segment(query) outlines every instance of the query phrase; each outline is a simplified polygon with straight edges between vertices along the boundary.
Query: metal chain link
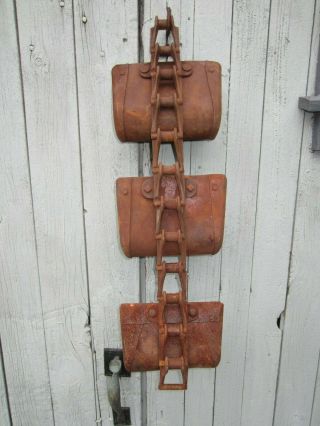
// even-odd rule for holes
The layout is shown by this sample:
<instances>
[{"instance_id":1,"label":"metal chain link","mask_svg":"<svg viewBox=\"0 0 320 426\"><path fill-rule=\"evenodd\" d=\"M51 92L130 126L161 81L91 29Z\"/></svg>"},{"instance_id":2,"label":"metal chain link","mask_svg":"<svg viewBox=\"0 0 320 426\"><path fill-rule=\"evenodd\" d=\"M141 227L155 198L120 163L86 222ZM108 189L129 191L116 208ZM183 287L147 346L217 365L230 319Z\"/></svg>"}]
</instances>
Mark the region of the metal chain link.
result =
<instances>
[{"instance_id":1,"label":"metal chain link","mask_svg":"<svg viewBox=\"0 0 320 426\"><path fill-rule=\"evenodd\" d=\"M153 156L152 167L154 186L154 197L153 201L156 212L156 219L155 236L157 244L156 269L157 277L159 309L159 361L160 377L159 390L183 390L187 388L188 366L187 341L187 276L186 261L187 251L186 246L184 210L185 206L185 184L183 160L183 124L182 107L183 103L181 78L182 72L180 57L179 33L171 14L170 8L167 8L167 19L160 19L156 16L154 26L151 30L150 52L151 56L151 79L152 83L151 98L152 120L151 129L152 151ZM159 112L164 109L172 109L175 113L175 126L170 130L163 131L158 124ZM158 162L161 143L171 143L172 148L177 162L172 165L164 165ZM166 209L176 211L179 221L179 228L173 231L164 229L162 225L163 214ZM163 289L166 273L178 273L180 284L180 291L176 293L166 293ZM173 242L179 245L179 254L177 262L169 263L163 260L164 245L169 242ZM166 177L175 178L178 196L170 197L161 194L161 185ZM166 345L169 338L174 338L179 342L181 356L173 358L168 356L166 352ZM180 322L176 323L167 323L166 316L168 305L178 305ZM182 383L165 383L165 377L170 369L180 369L182 374ZM172 96L160 96L159 87L164 80L168 84L172 84L174 90ZM160 46L157 42L157 37L159 30L166 30L166 44ZM172 62L167 62L165 69L158 63L161 57L172 58ZM168 39L171 33L174 41L169 45Z\"/></svg>"}]
</instances>

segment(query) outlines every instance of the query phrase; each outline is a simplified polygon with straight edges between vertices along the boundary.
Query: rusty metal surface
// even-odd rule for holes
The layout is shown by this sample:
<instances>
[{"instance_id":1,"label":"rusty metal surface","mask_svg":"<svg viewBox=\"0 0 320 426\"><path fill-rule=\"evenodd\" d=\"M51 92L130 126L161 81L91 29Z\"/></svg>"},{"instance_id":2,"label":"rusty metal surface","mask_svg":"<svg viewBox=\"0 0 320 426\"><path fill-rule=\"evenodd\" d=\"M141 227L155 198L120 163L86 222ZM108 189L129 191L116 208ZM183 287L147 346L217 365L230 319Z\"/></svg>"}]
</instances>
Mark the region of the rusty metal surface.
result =
<instances>
[{"instance_id":1,"label":"rusty metal surface","mask_svg":"<svg viewBox=\"0 0 320 426\"><path fill-rule=\"evenodd\" d=\"M137 304L123 304L120 311L121 319L121 328L124 345L124 361L126 368L131 371L157 370L159 366L159 329L158 324L160 311L158 303L143 304L138 302ZM220 359L223 310L223 305L218 302L192 302L185 304L187 319L187 343L188 363L189 367L214 367L218 364ZM178 326L181 322L181 315L177 304L169 304L166 311L167 332L169 336L167 347L168 362L174 362L179 365L178 359L182 354L180 346L176 344L175 340L178 334Z\"/></svg>"},{"instance_id":2,"label":"rusty metal surface","mask_svg":"<svg viewBox=\"0 0 320 426\"><path fill-rule=\"evenodd\" d=\"M225 212L226 186L226 179L224 175L185 176L185 234L187 255L214 254L218 252L222 244ZM135 178L119 178L116 185L118 212L118 218L121 246L127 257L144 257L156 255L156 240L154 236L154 231L156 223L156 214L153 202L153 178L139 177ZM160 193L167 206L174 207L178 193L177 185L174 178L170 176L162 180L160 188ZM162 221L162 227L168 231L175 231L179 226L179 218L174 208L163 210ZM166 242L163 252L165 256L173 256L179 253L178 243L173 242Z\"/></svg>"},{"instance_id":3,"label":"rusty metal surface","mask_svg":"<svg viewBox=\"0 0 320 426\"><path fill-rule=\"evenodd\" d=\"M174 24L170 9L167 7L167 19L155 19L155 24L151 31L150 51L151 55L151 64L121 65L113 68L113 98L115 125L119 138L124 141L152 140L152 178L120 178L117 182L117 198L120 235L122 247L128 256L156 256L157 297L158 303L121 305L120 312L125 366L130 371L160 370L159 390L187 390L188 367L215 367L220 360L223 305L218 302L206 302L188 303L187 298L188 277L186 263L188 254L216 253L220 248L223 236L226 188L226 178L222 175L184 176L183 139L195 140L214 137L219 127L221 110L221 79L220 65L213 62L181 62L178 28ZM159 151L163 143L171 144L176 162L170 165L159 163ZM164 289L166 274L176 274L179 280L179 292L167 293ZM181 370L182 383L165 383L167 372L172 369ZM166 31L166 45L161 46L156 42L159 29ZM178 258L170 262L163 258L168 255L174 255ZM174 41L169 45L168 40L170 34ZM159 58L164 58L167 62L161 62Z\"/></svg>"},{"instance_id":4,"label":"rusty metal surface","mask_svg":"<svg viewBox=\"0 0 320 426\"><path fill-rule=\"evenodd\" d=\"M221 67L217 62L209 61L183 61L182 67L191 67L192 73L188 76L184 76L181 81L184 104L182 113L184 124L184 140L189 141L212 139L216 136L219 128L221 116ZM142 78L140 70L143 65L150 68L150 64L126 64L115 66L112 71L113 95L113 105L115 128L118 137L121 141L142 142L150 140L150 129L152 120L150 99L151 95L151 78ZM162 110L159 119L159 124L162 130L169 130L173 128L175 117L171 110ZM171 96L172 90L172 84L169 79L160 88L159 92L161 97ZM165 62L159 65L161 75L165 74L170 75L168 71L173 68Z\"/></svg>"}]
</instances>

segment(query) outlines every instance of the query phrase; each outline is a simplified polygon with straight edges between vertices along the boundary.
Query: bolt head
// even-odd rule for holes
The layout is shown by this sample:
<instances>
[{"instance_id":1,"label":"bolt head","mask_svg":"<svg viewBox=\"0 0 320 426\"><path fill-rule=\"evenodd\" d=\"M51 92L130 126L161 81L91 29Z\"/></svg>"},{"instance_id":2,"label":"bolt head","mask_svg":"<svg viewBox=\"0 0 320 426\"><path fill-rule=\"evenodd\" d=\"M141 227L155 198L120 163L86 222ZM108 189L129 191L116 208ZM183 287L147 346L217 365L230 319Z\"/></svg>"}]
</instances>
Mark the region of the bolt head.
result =
<instances>
[{"instance_id":1,"label":"bolt head","mask_svg":"<svg viewBox=\"0 0 320 426\"><path fill-rule=\"evenodd\" d=\"M198 313L196 308L192 307L190 308L189 309L189 314L191 317L195 317L197 314Z\"/></svg>"},{"instance_id":2,"label":"bolt head","mask_svg":"<svg viewBox=\"0 0 320 426\"><path fill-rule=\"evenodd\" d=\"M192 68L190 64L188 64L184 63L182 66L183 70L187 72L191 70Z\"/></svg>"},{"instance_id":3,"label":"bolt head","mask_svg":"<svg viewBox=\"0 0 320 426\"><path fill-rule=\"evenodd\" d=\"M140 67L141 72L145 73L149 72L150 68L150 65L147 63L143 64L141 64Z\"/></svg>"},{"instance_id":4,"label":"bolt head","mask_svg":"<svg viewBox=\"0 0 320 426\"><path fill-rule=\"evenodd\" d=\"M212 190L214 191L218 190L218 184L217 183L213 183L212 186Z\"/></svg>"},{"instance_id":5,"label":"bolt head","mask_svg":"<svg viewBox=\"0 0 320 426\"><path fill-rule=\"evenodd\" d=\"M156 310L153 308L151 308L148 313L149 313L149 316L153 318L156 316Z\"/></svg>"},{"instance_id":6,"label":"bolt head","mask_svg":"<svg viewBox=\"0 0 320 426\"><path fill-rule=\"evenodd\" d=\"M192 183L188 183L186 187L189 192L190 190L190 192L194 189L194 185Z\"/></svg>"},{"instance_id":7,"label":"bolt head","mask_svg":"<svg viewBox=\"0 0 320 426\"><path fill-rule=\"evenodd\" d=\"M149 193L151 192L151 188L152 189L150 184L146 184L144 189L145 189L146 192Z\"/></svg>"}]
</instances>

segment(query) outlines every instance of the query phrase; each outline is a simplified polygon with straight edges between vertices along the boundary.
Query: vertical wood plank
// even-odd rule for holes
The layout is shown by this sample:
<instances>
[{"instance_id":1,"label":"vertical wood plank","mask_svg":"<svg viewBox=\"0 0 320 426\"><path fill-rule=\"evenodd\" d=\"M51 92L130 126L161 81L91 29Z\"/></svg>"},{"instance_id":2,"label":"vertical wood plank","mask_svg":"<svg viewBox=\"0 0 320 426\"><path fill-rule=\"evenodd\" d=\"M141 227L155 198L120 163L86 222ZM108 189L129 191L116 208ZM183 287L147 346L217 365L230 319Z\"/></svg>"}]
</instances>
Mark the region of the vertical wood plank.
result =
<instances>
[{"instance_id":1,"label":"vertical wood plank","mask_svg":"<svg viewBox=\"0 0 320 426\"><path fill-rule=\"evenodd\" d=\"M253 247L260 148L260 142L263 108L263 102L269 11L269 0L259 2L249 1L233 1L233 14L229 102L226 169L228 184L225 237L222 252L221 283L221 299L225 305L224 328L221 366L217 368L214 413L214 425L240 425L243 380L246 346L248 308L250 293L250 284Z\"/></svg>"},{"instance_id":2,"label":"vertical wood plank","mask_svg":"<svg viewBox=\"0 0 320 426\"><path fill-rule=\"evenodd\" d=\"M90 326L83 219L77 108L76 81L74 54L72 0L61 2L41 2L34 0L26 2L18 0L17 8L20 48L26 110L26 125L28 141L38 257L50 379L55 421L56 425L85 425L92 424L96 418L94 398L95 394L92 363Z\"/></svg>"},{"instance_id":3,"label":"vertical wood plank","mask_svg":"<svg viewBox=\"0 0 320 426\"><path fill-rule=\"evenodd\" d=\"M28 168L28 158L25 133L25 126L20 74L19 54L15 21L14 1L1 2L0 23L1 27L0 52L1 111L0 116L1 135L0 178L1 186L0 209L1 214L0 227L0 325L2 352L6 369L6 377L10 400L12 419L14 424L33 425L53 425L53 419L43 323L33 220L32 201Z\"/></svg>"},{"instance_id":4,"label":"vertical wood plank","mask_svg":"<svg viewBox=\"0 0 320 426\"><path fill-rule=\"evenodd\" d=\"M281 339L281 332L277 325L277 320L284 308L285 303L293 224L302 132L303 115L297 107L297 99L306 89L314 8L314 0L305 1L303 9L296 0L272 1L270 20L263 122L256 222L248 326L242 414L242 424L245 425L254 419L260 418L259 424L268 425L272 424ZM295 405L288 407L287 414L295 412ZM280 421L279 425L294 424Z\"/></svg>"},{"instance_id":5,"label":"vertical wood plank","mask_svg":"<svg viewBox=\"0 0 320 426\"><path fill-rule=\"evenodd\" d=\"M318 403L319 393L317 386L320 344L320 331L319 327L320 315L320 290L319 286L320 266L316 258L319 251L320 231L320 210L319 205L320 183L320 153L313 153L310 149L312 137L312 115L305 113L303 130L302 149L296 206L291 263L290 268L288 294L284 320L281 358L274 424L284 426L319 424L320 420ZM314 19L313 41L310 52L306 45L306 56L310 55L310 68L307 95L314 95L314 88L318 55L320 24L320 10L318 2ZM303 28L308 28L309 36L312 26L311 11L309 11L309 24ZM299 93L305 94L305 85ZM304 112L299 111L302 120Z\"/></svg>"},{"instance_id":6,"label":"vertical wood plank","mask_svg":"<svg viewBox=\"0 0 320 426\"><path fill-rule=\"evenodd\" d=\"M115 64L137 62L138 52L138 7L136 1L102 1L76 0L74 13L80 125L86 234L88 253L88 262L91 308L91 322L94 339L98 397L97 404L103 424L113 425L112 412L108 403L106 381L103 364L103 347L121 347L119 304L139 302L139 268L138 259L129 259L124 256L119 243L115 190L115 181L118 176L138 176L138 144L121 143L115 134L112 113L111 69ZM140 373L133 373L130 379L121 379L123 405L130 407L132 423L140 426ZM82 21L86 16L86 24Z\"/></svg>"},{"instance_id":7,"label":"vertical wood plank","mask_svg":"<svg viewBox=\"0 0 320 426\"><path fill-rule=\"evenodd\" d=\"M193 60L211 60L218 61L222 67L222 118L219 133L214 141L191 142L191 174L220 173L225 173L225 162L227 138L227 123L228 109L231 31L232 1L195 1L194 9ZM189 382L185 400L185 424L191 426L198 423L200 417L202 425L213 425L213 408L215 388L215 369L190 369L189 374ZM189 258L189 301L219 300L221 253L214 256L194 256Z\"/></svg>"},{"instance_id":8,"label":"vertical wood plank","mask_svg":"<svg viewBox=\"0 0 320 426\"><path fill-rule=\"evenodd\" d=\"M8 426L11 424L9 408L8 402L8 398L6 386L5 376L5 372L3 360L2 350L1 339L0 340L0 425L3 426Z\"/></svg>"}]
</instances>

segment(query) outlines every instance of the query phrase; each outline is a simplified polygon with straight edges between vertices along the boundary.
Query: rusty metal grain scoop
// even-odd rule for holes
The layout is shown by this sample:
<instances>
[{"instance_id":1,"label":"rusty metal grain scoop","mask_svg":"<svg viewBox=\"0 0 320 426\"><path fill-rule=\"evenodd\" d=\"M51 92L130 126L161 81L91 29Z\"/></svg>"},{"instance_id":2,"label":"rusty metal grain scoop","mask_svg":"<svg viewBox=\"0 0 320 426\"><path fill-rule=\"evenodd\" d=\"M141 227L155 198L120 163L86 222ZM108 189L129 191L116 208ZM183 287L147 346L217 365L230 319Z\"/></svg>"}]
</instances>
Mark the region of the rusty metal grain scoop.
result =
<instances>
[{"instance_id":1,"label":"rusty metal grain scoop","mask_svg":"<svg viewBox=\"0 0 320 426\"><path fill-rule=\"evenodd\" d=\"M168 7L166 20L155 18L150 41L151 62L147 64L116 65L113 69L113 103L115 126L118 137L123 141L152 141L152 177L119 178L116 186L120 237L122 248L127 256L156 256L157 295L159 303L122 304L120 314L125 366L128 371L139 371L160 370L159 389L175 390L187 388L188 367L215 367L220 361L223 311L223 305L219 302L187 302L187 270L186 263L188 255L214 254L220 249L223 237L226 191L226 179L224 175L184 176L183 140L213 139L219 129L221 112L221 71L219 63L208 61L181 61L178 29ZM165 143L171 145L176 159L175 164L165 165L159 162L160 145ZM177 274L180 286L177 293L167 293L164 289L166 274ZM165 378L170 369L180 370L182 375L181 383L166 383ZM166 31L166 45L159 45L156 38L160 29ZM171 262L164 256L176 256ZM168 39L171 34L173 41L170 45Z\"/></svg>"}]
</instances>

